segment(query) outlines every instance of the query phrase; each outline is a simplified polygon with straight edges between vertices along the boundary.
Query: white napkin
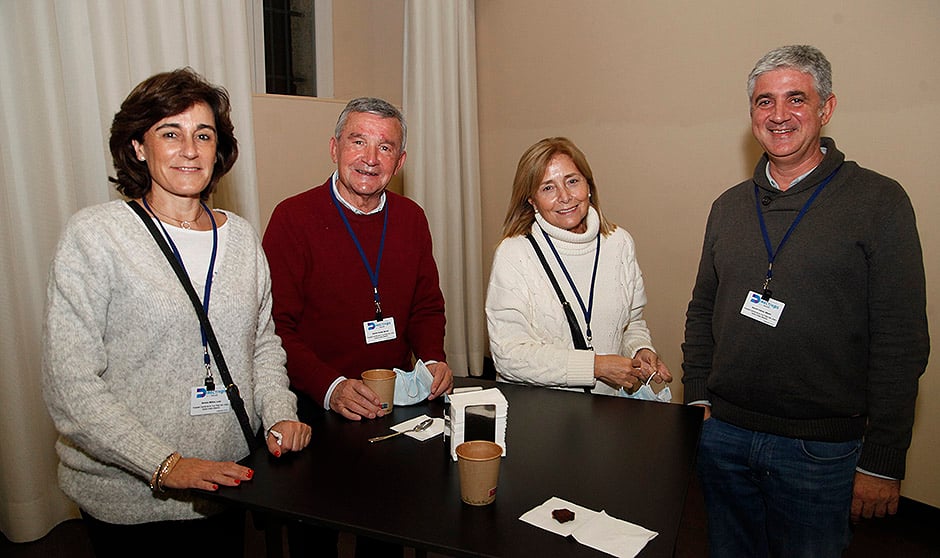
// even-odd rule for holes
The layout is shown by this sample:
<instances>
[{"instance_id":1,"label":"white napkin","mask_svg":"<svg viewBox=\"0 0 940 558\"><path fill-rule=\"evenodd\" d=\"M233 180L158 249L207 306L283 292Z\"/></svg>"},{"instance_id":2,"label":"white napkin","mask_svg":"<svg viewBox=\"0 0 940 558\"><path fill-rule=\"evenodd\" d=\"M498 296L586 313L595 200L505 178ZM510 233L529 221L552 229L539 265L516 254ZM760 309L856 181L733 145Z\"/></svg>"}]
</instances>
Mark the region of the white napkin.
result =
<instances>
[{"instance_id":1,"label":"white napkin","mask_svg":"<svg viewBox=\"0 0 940 558\"><path fill-rule=\"evenodd\" d=\"M444 424L444 419L439 417L433 419L433 424L428 428L419 432L407 432L404 434L420 441L429 439L441 434L443 432ZM431 418L426 415L421 415L393 426L390 428L397 432L407 431L413 428L426 419Z\"/></svg>"},{"instance_id":2,"label":"white napkin","mask_svg":"<svg viewBox=\"0 0 940 558\"><path fill-rule=\"evenodd\" d=\"M523 514L520 519L537 527L553 532L562 536L572 535L575 530L589 521L598 513L553 496L541 505ZM552 510L566 508L575 513L575 519L564 523L559 522L552 517Z\"/></svg>"},{"instance_id":3,"label":"white napkin","mask_svg":"<svg viewBox=\"0 0 940 558\"><path fill-rule=\"evenodd\" d=\"M571 535L582 544L620 558L634 558L658 533L608 515L603 510L598 512L579 506L556 497L552 497L541 505L523 514L520 519L533 525L563 536ZM575 519L565 523L560 523L552 517L552 510L566 508L575 513Z\"/></svg>"}]
</instances>

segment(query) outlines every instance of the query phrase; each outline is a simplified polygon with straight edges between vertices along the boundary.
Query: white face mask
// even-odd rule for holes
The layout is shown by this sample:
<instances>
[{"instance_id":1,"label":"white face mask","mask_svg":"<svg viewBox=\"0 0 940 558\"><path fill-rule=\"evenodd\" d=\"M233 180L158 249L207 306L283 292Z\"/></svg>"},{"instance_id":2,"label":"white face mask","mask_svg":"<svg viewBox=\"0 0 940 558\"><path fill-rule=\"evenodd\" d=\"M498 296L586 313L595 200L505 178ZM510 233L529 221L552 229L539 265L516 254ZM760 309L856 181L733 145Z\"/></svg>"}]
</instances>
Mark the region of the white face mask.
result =
<instances>
[{"instance_id":1,"label":"white face mask","mask_svg":"<svg viewBox=\"0 0 940 558\"><path fill-rule=\"evenodd\" d=\"M671 392L668 386L664 387L658 394L647 384L643 385L631 395L622 388L618 391L618 395L622 397L666 403L671 402Z\"/></svg>"},{"instance_id":2,"label":"white face mask","mask_svg":"<svg viewBox=\"0 0 940 558\"><path fill-rule=\"evenodd\" d=\"M395 368L396 377L395 384L394 405L399 406L406 406L416 404L425 400L430 394L430 389L433 382L433 377L422 360L417 360L414 371L405 371Z\"/></svg>"}]
</instances>

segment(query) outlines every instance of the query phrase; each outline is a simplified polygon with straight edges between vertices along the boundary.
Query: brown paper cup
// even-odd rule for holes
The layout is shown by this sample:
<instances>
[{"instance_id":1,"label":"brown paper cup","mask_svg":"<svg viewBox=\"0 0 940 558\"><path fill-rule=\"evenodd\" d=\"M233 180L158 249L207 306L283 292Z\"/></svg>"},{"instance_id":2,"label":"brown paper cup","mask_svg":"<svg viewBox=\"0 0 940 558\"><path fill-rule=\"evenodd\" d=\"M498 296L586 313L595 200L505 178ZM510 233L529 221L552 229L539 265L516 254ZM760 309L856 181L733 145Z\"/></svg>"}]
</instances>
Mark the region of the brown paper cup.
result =
<instances>
[{"instance_id":1,"label":"brown paper cup","mask_svg":"<svg viewBox=\"0 0 940 558\"><path fill-rule=\"evenodd\" d=\"M386 415L392 411L394 398L396 373L392 370L388 369L371 369L362 373L362 381L379 396L381 403L381 407Z\"/></svg>"},{"instance_id":2,"label":"brown paper cup","mask_svg":"<svg viewBox=\"0 0 940 558\"><path fill-rule=\"evenodd\" d=\"M495 500L502 449L498 444L488 441L477 440L461 443L456 449L460 482L461 498L463 502L476 506L488 505Z\"/></svg>"}]
</instances>

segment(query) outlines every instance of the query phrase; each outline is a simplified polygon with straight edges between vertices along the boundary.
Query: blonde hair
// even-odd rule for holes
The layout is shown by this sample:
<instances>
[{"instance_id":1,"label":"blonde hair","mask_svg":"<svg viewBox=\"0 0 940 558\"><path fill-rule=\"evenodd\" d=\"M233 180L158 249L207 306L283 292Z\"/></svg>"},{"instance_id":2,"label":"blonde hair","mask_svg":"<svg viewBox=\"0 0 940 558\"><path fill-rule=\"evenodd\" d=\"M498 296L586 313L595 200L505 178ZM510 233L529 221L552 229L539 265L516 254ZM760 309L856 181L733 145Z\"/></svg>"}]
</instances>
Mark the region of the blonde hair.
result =
<instances>
[{"instance_id":1,"label":"blonde hair","mask_svg":"<svg viewBox=\"0 0 940 558\"><path fill-rule=\"evenodd\" d=\"M564 137L553 137L540 140L525 151L519 161L514 179L510 202L503 226L503 239L523 235L530 231L535 218L535 211L529 200L536 192L543 179L547 167L553 157L560 154L569 156L589 184L590 204L597 212L600 222L599 233L607 236L616 229L616 225L608 222L601 211L598 193L591 168L583 152L570 140Z\"/></svg>"}]
</instances>

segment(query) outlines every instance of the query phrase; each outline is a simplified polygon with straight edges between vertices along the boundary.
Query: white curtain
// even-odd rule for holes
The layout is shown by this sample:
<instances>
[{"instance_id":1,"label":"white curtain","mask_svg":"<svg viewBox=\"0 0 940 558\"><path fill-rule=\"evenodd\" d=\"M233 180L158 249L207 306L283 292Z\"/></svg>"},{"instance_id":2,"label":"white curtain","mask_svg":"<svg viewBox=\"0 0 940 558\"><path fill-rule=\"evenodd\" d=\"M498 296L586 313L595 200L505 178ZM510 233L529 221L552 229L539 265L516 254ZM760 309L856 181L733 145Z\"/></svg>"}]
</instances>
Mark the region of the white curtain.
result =
<instances>
[{"instance_id":1,"label":"white curtain","mask_svg":"<svg viewBox=\"0 0 940 558\"><path fill-rule=\"evenodd\" d=\"M403 106L409 127L404 186L406 194L421 204L427 213L434 242L434 254L441 276L441 285L446 300L447 330L445 342L449 364L456 375L481 374L485 341L484 331L481 232L476 79L474 0L405 0L404 85Z\"/></svg>"},{"instance_id":2,"label":"white curtain","mask_svg":"<svg viewBox=\"0 0 940 558\"><path fill-rule=\"evenodd\" d=\"M213 204L233 210L258 225L258 211L251 115L251 46L248 39L249 0L0 0L0 427L0 530L13 542L39 539L60 521L76 514L73 506L58 489L56 477L55 432L40 396L40 342L47 270L61 229L68 217L79 208L118 197L106 177L113 174L108 146L109 125L123 98L141 80L157 72L188 66L229 90L240 151L239 161L221 186Z\"/></svg>"}]
</instances>

